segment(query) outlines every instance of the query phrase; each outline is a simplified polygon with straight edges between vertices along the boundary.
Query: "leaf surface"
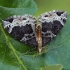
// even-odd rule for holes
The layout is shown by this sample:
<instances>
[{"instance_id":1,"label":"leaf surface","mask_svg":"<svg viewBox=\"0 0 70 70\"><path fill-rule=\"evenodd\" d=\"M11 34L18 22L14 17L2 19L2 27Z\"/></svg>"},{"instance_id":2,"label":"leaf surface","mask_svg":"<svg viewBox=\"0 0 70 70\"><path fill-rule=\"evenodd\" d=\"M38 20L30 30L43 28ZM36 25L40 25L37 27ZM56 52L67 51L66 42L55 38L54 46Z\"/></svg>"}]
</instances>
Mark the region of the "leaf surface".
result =
<instances>
[{"instance_id":1,"label":"leaf surface","mask_svg":"<svg viewBox=\"0 0 70 70\"><path fill-rule=\"evenodd\" d=\"M32 0L0 0L0 18L2 19L8 17L12 15L18 15L31 14L32 15L33 14L37 11L37 7L34 1Z\"/></svg>"},{"instance_id":2,"label":"leaf surface","mask_svg":"<svg viewBox=\"0 0 70 70\"><path fill-rule=\"evenodd\" d=\"M62 65L52 65L50 66L46 66L41 69L42 70L62 70Z\"/></svg>"},{"instance_id":3,"label":"leaf surface","mask_svg":"<svg viewBox=\"0 0 70 70\"><path fill-rule=\"evenodd\" d=\"M70 44L69 46L70 42L70 28L69 30L70 26L70 16L69 14L67 21L67 22L64 27L59 33L55 39L51 41L51 43L47 45L43 48L43 53L39 55L36 50L37 49L33 50L33 48L31 46L27 45L24 44L20 42L15 39L10 35L3 29L2 23L0 23L0 70L41 70L42 67L51 65L56 64L61 64L63 65L63 69L66 70L70 70ZM20 15L28 13L29 14L34 14L37 9L36 5L33 0L20 0L22 2L19 2L19 0L14 0L16 1L12 0L12 3L11 0L8 0L7 1L7 4L6 2L2 0L0 0L0 18L2 19L7 17L11 15ZM24 53L26 52L29 54L30 55L25 55ZM29 53L31 52L32 54L31 56ZM11 2L9 3L8 3L9 1ZM4 4L1 3L5 2L4 3ZM28 51L30 52L28 52L26 51ZM32 50L30 51L29 50Z\"/></svg>"},{"instance_id":4,"label":"leaf surface","mask_svg":"<svg viewBox=\"0 0 70 70\"><path fill-rule=\"evenodd\" d=\"M6 68L10 66L7 65L14 66L12 67L13 69L14 70L16 69L17 70L17 68L21 70L40 70L41 67L42 69L42 67L51 65L56 64L61 64L63 65L63 69L65 70L70 69L70 64L69 66L70 60L69 62L70 56L70 44L69 46L70 42L70 32L69 28L70 24L69 21L70 23L70 16L68 16L67 22L64 27L60 32L55 39L51 41L52 42L43 48L43 53L39 55L36 51L35 54L33 51L33 55L25 55L24 53L30 49L31 47L22 43L18 41L13 38L6 32L5 31L2 26L1 24L0 27L0 33L1 31L0 38L0 63L1 61L0 66L1 69L5 67L3 66L2 68L3 63L4 64ZM48 46L48 50L47 48Z\"/></svg>"}]
</instances>

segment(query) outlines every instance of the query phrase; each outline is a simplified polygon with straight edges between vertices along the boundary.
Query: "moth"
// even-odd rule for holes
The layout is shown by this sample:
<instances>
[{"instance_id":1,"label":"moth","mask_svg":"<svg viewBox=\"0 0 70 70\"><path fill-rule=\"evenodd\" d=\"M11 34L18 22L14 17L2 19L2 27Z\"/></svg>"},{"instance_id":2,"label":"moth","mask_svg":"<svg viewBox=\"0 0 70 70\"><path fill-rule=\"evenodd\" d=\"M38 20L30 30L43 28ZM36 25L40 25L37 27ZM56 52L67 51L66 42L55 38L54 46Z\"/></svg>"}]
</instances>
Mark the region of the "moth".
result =
<instances>
[{"instance_id":1,"label":"moth","mask_svg":"<svg viewBox=\"0 0 70 70\"><path fill-rule=\"evenodd\" d=\"M67 13L65 11L59 10L53 10L51 11L50 11L40 15L38 18L38 20L36 20L36 18L34 16L27 14L20 16L19 14L18 16L14 15L10 17L3 20L2 21L4 27L7 32L20 41L31 46L37 47L40 54L42 50L42 47L46 45L53 39L55 38L53 37L57 37L56 36L59 32L64 26L66 22L67 18Z\"/></svg>"}]
</instances>

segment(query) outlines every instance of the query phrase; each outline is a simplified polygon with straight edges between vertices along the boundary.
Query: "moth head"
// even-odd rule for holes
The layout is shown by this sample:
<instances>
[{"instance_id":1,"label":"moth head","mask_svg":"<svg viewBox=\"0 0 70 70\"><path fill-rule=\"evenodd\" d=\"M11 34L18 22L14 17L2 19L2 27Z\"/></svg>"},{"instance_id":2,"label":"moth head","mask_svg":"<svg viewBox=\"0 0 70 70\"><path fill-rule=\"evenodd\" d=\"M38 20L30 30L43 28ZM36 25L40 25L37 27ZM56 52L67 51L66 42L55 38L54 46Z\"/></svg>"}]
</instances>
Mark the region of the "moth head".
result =
<instances>
[{"instance_id":1,"label":"moth head","mask_svg":"<svg viewBox=\"0 0 70 70\"><path fill-rule=\"evenodd\" d=\"M37 30L41 30L42 28L41 24L37 24L36 27Z\"/></svg>"}]
</instances>

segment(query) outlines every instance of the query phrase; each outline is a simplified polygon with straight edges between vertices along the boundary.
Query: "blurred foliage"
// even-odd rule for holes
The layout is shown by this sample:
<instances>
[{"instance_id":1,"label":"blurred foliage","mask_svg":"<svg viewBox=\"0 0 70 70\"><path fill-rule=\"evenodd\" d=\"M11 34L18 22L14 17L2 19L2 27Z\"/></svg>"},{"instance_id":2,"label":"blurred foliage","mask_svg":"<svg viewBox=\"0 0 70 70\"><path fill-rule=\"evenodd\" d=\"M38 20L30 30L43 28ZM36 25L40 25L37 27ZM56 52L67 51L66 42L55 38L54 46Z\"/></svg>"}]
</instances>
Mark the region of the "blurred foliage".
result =
<instances>
[{"instance_id":1,"label":"blurred foliage","mask_svg":"<svg viewBox=\"0 0 70 70\"><path fill-rule=\"evenodd\" d=\"M58 10L64 10L68 12L66 13L70 13L70 8L69 10L70 4L70 0L34 0L36 3L38 7L38 11L36 12L35 16L38 16L43 13L48 11L55 10L55 9Z\"/></svg>"},{"instance_id":2,"label":"blurred foliage","mask_svg":"<svg viewBox=\"0 0 70 70\"><path fill-rule=\"evenodd\" d=\"M57 65L46 66L41 69L43 70L61 70L63 66L61 65L59 65L55 64Z\"/></svg>"}]
</instances>

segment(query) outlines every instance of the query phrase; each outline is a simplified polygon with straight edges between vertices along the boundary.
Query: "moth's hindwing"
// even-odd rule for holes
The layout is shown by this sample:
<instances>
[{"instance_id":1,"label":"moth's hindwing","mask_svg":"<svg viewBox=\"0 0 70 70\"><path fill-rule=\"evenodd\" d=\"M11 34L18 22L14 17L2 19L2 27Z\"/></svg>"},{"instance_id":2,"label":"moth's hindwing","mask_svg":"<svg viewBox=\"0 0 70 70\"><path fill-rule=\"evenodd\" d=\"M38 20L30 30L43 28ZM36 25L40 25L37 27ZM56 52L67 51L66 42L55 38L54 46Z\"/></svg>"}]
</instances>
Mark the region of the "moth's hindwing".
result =
<instances>
[{"instance_id":1,"label":"moth's hindwing","mask_svg":"<svg viewBox=\"0 0 70 70\"><path fill-rule=\"evenodd\" d=\"M52 10L54 11L47 12L41 15L41 17L40 15L38 19L42 26L42 46L44 46L50 42L55 36L56 38L56 36L63 27L65 24L67 19L67 15L65 11Z\"/></svg>"},{"instance_id":2,"label":"moth's hindwing","mask_svg":"<svg viewBox=\"0 0 70 70\"><path fill-rule=\"evenodd\" d=\"M3 25L4 27L7 31L9 33L17 39L25 43L25 44L29 44L29 45L37 47L37 44L35 36L35 29L36 21L35 17L31 16L31 15L17 16L13 15L15 16L12 16L4 20L3 21Z\"/></svg>"}]
</instances>

